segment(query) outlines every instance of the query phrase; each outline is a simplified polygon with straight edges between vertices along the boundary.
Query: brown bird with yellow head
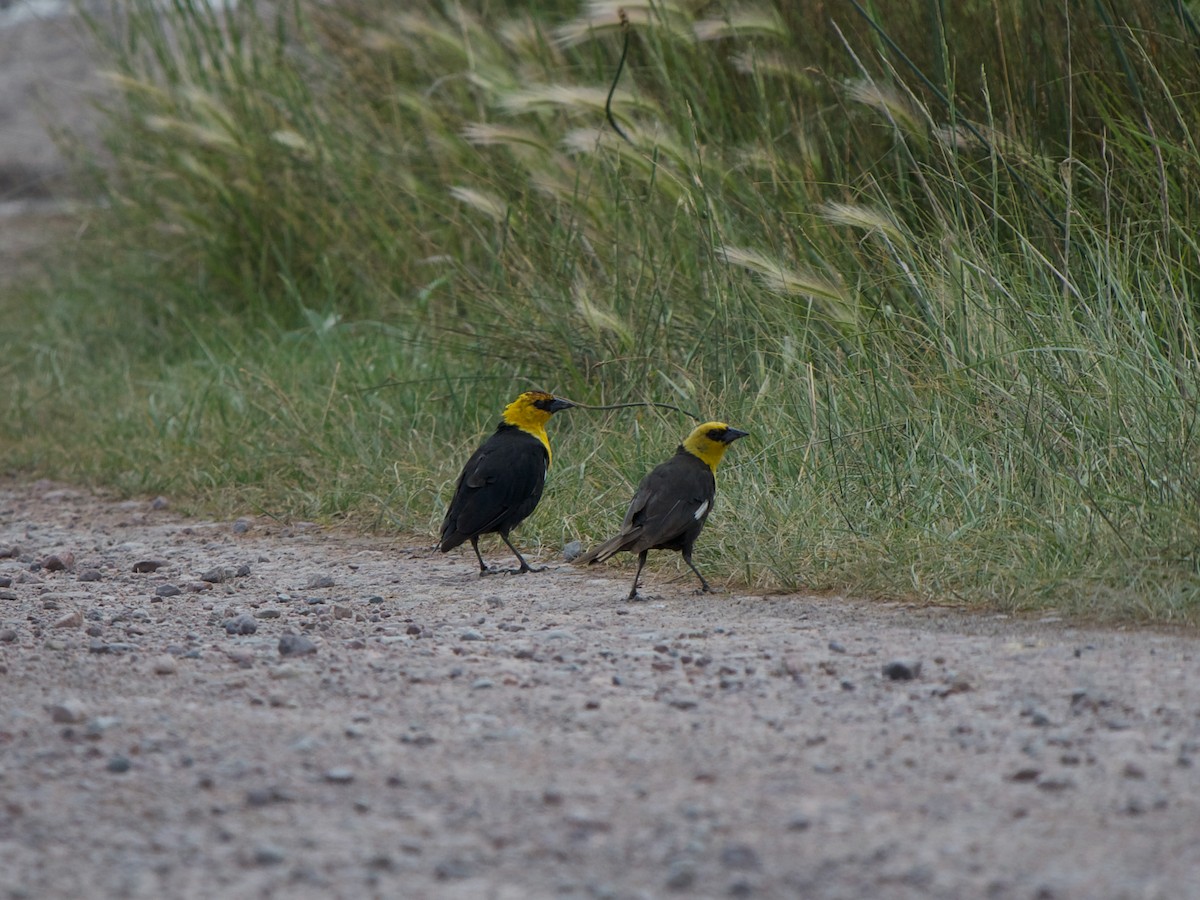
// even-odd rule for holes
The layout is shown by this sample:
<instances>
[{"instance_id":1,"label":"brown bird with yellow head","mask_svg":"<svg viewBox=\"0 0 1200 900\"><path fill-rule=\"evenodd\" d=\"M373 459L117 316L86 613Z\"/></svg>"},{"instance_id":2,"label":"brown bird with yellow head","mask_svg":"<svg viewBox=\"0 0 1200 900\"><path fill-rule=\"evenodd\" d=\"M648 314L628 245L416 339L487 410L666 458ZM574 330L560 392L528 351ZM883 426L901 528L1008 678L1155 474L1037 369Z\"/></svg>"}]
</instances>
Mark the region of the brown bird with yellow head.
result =
<instances>
[{"instance_id":1,"label":"brown bird with yellow head","mask_svg":"<svg viewBox=\"0 0 1200 900\"><path fill-rule=\"evenodd\" d=\"M700 580L702 592L710 592L710 587L692 560L692 550L710 512L715 496L715 474L717 466L731 443L749 434L714 420L698 426L685 438L672 457L655 468L641 480L618 533L577 560L579 564L601 562L622 551L638 553L638 566L628 600L638 599L638 582L649 551L659 549L679 551L687 564Z\"/></svg>"},{"instance_id":2,"label":"brown bird with yellow head","mask_svg":"<svg viewBox=\"0 0 1200 900\"><path fill-rule=\"evenodd\" d=\"M481 575L505 572L516 574L544 570L531 568L509 539L509 533L533 512L542 496L546 475L552 456L545 426L555 412L573 407L574 403L542 391L526 391L505 407L499 427L471 456L461 474L441 529L439 548L444 553L469 540L479 561ZM521 563L518 569L499 570L488 568L480 553L477 541L482 534L497 533Z\"/></svg>"}]
</instances>

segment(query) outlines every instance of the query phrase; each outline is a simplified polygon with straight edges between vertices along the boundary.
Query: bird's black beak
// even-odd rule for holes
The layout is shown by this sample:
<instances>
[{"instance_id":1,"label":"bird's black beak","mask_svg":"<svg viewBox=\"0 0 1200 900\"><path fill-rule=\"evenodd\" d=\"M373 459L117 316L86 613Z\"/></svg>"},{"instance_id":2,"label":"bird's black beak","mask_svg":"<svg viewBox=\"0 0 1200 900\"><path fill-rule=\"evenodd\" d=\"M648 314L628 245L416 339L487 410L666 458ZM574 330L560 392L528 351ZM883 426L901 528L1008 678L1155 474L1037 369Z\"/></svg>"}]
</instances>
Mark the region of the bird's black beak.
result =
<instances>
[{"instance_id":1,"label":"bird's black beak","mask_svg":"<svg viewBox=\"0 0 1200 900\"><path fill-rule=\"evenodd\" d=\"M739 439L748 436L748 432L732 428L727 428L724 433L722 439L725 444L730 444Z\"/></svg>"},{"instance_id":2,"label":"bird's black beak","mask_svg":"<svg viewBox=\"0 0 1200 900\"><path fill-rule=\"evenodd\" d=\"M546 408L547 411L552 414L562 410L571 408L575 406L574 402L561 398L555 397Z\"/></svg>"}]
</instances>

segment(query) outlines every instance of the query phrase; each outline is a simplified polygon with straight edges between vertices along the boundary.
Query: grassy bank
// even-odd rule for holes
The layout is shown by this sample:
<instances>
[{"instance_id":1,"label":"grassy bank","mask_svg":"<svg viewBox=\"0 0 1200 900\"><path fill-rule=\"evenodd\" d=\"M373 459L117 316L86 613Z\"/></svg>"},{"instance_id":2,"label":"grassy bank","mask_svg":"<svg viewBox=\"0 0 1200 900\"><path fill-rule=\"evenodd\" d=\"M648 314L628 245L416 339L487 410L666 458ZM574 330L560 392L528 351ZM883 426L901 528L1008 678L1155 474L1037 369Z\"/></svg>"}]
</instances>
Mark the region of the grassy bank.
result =
<instances>
[{"instance_id":1,"label":"grassy bank","mask_svg":"<svg viewBox=\"0 0 1200 900\"><path fill-rule=\"evenodd\" d=\"M432 4L423 12L380 12L375 4L295 5L260 18L247 3L227 15L179 0L166 21L136 3L122 20L95 23L112 57L111 167L90 172L101 198L50 291L8 296L1 376L8 433L0 442L7 468L172 495L200 510L348 519L369 527L434 532L461 462L516 390L538 385L590 403L645 398L677 403L750 430L720 471L718 506L698 552L705 569L763 589L812 587L1012 609L1053 608L1108 620L1195 621L1198 612L1197 288L1200 160L1189 125L1200 117L1195 34L1185 9L1040 4L875 3L869 20L850 5L798 14L792 5L624 4L632 23L625 70L611 101L619 132L606 122L605 99L623 49L616 3L546 5L535 18L519 3ZM671 450L689 423L673 414L572 411L552 423L556 459L546 500L520 533L525 545L596 539L617 523L636 478Z\"/></svg>"}]
</instances>

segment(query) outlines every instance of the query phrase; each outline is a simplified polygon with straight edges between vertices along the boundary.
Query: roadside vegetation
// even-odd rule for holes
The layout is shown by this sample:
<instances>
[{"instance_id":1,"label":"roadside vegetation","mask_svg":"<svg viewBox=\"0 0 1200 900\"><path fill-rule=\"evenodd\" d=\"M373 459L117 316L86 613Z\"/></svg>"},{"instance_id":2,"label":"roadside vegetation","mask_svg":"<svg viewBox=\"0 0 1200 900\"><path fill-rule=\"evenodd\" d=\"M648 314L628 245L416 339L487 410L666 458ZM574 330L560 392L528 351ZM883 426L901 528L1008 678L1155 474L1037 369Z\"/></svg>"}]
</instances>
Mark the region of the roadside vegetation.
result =
<instances>
[{"instance_id":1,"label":"roadside vegetation","mask_svg":"<svg viewBox=\"0 0 1200 900\"><path fill-rule=\"evenodd\" d=\"M55 260L53 286L6 295L0 332L0 451L5 469L171 497L189 511L348 520L360 527L434 534L463 461L515 393L534 386L589 403L662 400L750 431L721 466L716 507L696 552L706 573L762 590L811 588L1006 610L1051 610L1101 621L1197 622L1200 555L1200 331L1200 35L1193 3L883 0L871 4L644 2L491 2L242 4L224 13L196 0L136 2L92 26L112 60L107 152L79 161L99 202ZM559 414L550 426L555 461L543 505L519 530L520 546L550 553L576 537L590 544L617 525L636 481L691 429L686 417L649 409ZM619 7L630 20L625 68L605 109L624 43Z\"/></svg>"}]
</instances>

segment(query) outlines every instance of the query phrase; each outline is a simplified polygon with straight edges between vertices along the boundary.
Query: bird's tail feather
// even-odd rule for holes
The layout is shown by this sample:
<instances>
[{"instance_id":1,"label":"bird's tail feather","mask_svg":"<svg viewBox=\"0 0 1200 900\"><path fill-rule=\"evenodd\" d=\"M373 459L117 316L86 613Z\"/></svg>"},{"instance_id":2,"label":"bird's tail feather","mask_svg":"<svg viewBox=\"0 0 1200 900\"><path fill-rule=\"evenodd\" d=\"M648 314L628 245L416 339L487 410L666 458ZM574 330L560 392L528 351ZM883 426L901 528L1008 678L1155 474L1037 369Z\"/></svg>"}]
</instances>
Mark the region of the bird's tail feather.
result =
<instances>
[{"instance_id":1,"label":"bird's tail feather","mask_svg":"<svg viewBox=\"0 0 1200 900\"><path fill-rule=\"evenodd\" d=\"M575 560L576 565L585 565L597 562L603 562L623 549L630 536L627 532L621 532L585 553Z\"/></svg>"}]
</instances>

